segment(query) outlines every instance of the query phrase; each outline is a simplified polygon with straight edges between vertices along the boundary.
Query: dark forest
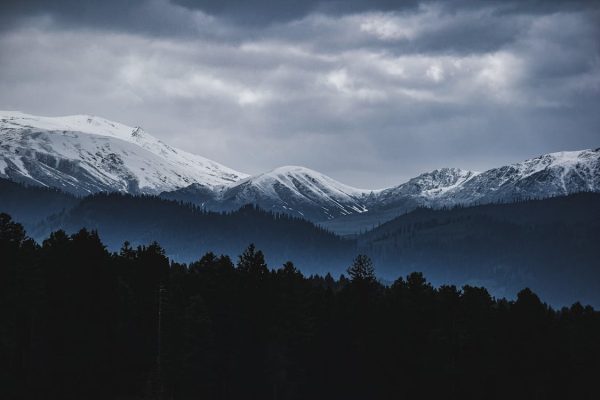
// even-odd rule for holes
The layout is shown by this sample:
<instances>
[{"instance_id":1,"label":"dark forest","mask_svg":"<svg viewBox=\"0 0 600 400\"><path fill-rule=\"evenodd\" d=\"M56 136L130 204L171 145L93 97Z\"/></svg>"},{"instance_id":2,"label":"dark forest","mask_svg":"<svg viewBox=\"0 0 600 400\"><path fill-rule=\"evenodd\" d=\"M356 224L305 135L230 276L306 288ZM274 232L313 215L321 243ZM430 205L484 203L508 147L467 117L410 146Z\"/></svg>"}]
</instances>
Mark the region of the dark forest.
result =
<instances>
[{"instance_id":1,"label":"dark forest","mask_svg":"<svg viewBox=\"0 0 600 400\"><path fill-rule=\"evenodd\" d=\"M0 397L4 399L306 399L487 398L596 398L600 358L600 313L579 303L557 310L546 305L535 293L524 287L515 300L495 299L482 287L433 286L417 271L384 286L377 281L375 268L367 256L358 255L343 276L303 276L290 261L281 266L267 266L262 252L251 245L235 260L209 252L196 262L181 264L169 260L158 243L133 247L126 242L118 252L109 253L96 232L83 230L72 235L57 230L40 245L27 237L23 227L4 214L0 215L0 313Z\"/></svg>"}]
</instances>

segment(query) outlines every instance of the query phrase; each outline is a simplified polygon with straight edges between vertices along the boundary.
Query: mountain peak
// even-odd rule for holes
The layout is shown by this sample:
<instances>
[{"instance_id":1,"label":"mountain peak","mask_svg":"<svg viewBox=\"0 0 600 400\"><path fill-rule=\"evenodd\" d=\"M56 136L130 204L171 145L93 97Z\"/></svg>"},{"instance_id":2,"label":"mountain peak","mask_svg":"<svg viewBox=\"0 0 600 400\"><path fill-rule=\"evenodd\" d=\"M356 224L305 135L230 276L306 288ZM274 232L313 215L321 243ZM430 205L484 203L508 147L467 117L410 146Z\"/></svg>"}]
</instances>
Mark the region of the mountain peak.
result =
<instances>
[{"instance_id":1,"label":"mountain peak","mask_svg":"<svg viewBox=\"0 0 600 400\"><path fill-rule=\"evenodd\" d=\"M173 190L196 183L213 188L237 181L248 176L206 158L171 147L137 127L132 127L92 115L75 115L59 117L42 117L11 111L0 111L0 128L2 144L0 151L0 176L40 185L54 187L77 194L84 194L102 191L119 191L150 194Z\"/></svg>"},{"instance_id":2,"label":"mountain peak","mask_svg":"<svg viewBox=\"0 0 600 400\"><path fill-rule=\"evenodd\" d=\"M423 173L401 185L384 190L381 196L385 202L391 202L395 201L394 199L408 196L412 197L416 196L423 199L432 200L443 195L448 192L459 187L469 180L478 175L478 172L456 168L442 168Z\"/></svg>"},{"instance_id":3,"label":"mountain peak","mask_svg":"<svg viewBox=\"0 0 600 400\"><path fill-rule=\"evenodd\" d=\"M284 165L286 166L281 166L274 169L267 173L276 174L301 174L318 175L322 175L316 171L306 167L297 165Z\"/></svg>"},{"instance_id":4,"label":"mountain peak","mask_svg":"<svg viewBox=\"0 0 600 400\"><path fill-rule=\"evenodd\" d=\"M137 126L132 130L131 135L133 137L140 137L144 136L145 133L141 127Z\"/></svg>"}]
</instances>

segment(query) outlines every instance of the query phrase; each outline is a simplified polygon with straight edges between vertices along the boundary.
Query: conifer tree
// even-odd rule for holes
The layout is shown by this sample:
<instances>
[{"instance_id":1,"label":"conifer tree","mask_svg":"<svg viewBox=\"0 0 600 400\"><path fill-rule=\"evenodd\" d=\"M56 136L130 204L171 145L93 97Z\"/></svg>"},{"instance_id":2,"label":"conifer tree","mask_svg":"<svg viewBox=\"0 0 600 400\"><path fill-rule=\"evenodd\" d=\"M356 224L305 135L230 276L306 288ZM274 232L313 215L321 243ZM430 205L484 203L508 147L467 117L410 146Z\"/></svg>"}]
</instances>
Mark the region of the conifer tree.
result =
<instances>
[{"instance_id":1,"label":"conifer tree","mask_svg":"<svg viewBox=\"0 0 600 400\"><path fill-rule=\"evenodd\" d=\"M237 265L239 270L253 275L261 276L265 275L269 272L265 260L264 255L261 250L256 250L255 244L250 244L244 252L239 256L239 260Z\"/></svg>"},{"instance_id":2,"label":"conifer tree","mask_svg":"<svg viewBox=\"0 0 600 400\"><path fill-rule=\"evenodd\" d=\"M375 270L371 260L367 255L361 254L354 259L353 264L349 267L347 271L353 282L362 281L375 281Z\"/></svg>"}]
</instances>

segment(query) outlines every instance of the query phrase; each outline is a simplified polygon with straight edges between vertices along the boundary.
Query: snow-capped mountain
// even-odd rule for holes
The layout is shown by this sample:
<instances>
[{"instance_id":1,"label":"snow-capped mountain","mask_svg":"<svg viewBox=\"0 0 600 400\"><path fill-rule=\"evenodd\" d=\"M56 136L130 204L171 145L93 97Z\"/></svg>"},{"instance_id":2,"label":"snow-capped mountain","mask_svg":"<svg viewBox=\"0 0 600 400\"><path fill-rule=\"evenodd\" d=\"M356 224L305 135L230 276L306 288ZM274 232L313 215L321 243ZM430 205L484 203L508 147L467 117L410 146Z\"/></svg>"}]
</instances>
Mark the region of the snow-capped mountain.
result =
<instances>
[{"instance_id":1,"label":"snow-capped mountain","mask_svg":"<svg viewBox=\"0 0 600 400\"><path fill-rule=\"evenodd\" d=\"M568 151L547 154L515 164L494 168L472 177L459 186L446 192L440 199L442 205L504 202L532 198L543 198L582 192L600 192L600 148L594 150Z\"/></svg>"},{"instance_id":2,"label":"snow-capped mountain","mask_svg":"<svg viewBox=\"0 0 600 400\"><path fill-rule=\"evenodd\" d=\"M15 112L0 111L0 176L22 182L57 188L68 192L82 195L102 191L116 191L154 194L178 189L195 183L211 189L234 182L247 176L208 159L171 147L137 127L132 127L93 116L80 115L61 117L41 117Z\"/></svg>"},{"instance_id":3,"label":"snow-capped mountain","mask_svg":"<svg viewBox=\"0 0 600 400\"><path fill-rule=\"evenodd\" d=\"M211 192L202 187L195 185L169 193L164 193L162 197L193 202L213 210L235 210L246 204L256 204L264 209L291 214L314 221L321 221L335 218L340 216L363 213L367 211L365 204L375 195L376 191L359 189L348 186L316 171L298 166L284 166L265 173L249 177L224 187L220 190Z\"/></svg>"},{"instance_id":4,"label":"snow-capped mountain","mask_svg":"<svg viewBox=\"0 0 600 400\"><path fill-rule=\"evenodd\" d=\"M523 199L549 197L585 191L600 191L600 149L590 150L561 152L546 154L523 162L491 169L481 173L453 168L444 168L420 175L399 186L381 191L371 206L387 208L410 199L421 205L432 206L451 206L455 204L467 204L498 202L507 202Z\"/></svg>"},{"instance_id":5,"label":"snow-capped mountain","mask_svg":"<svg viewBox=\"0 0 600 400\"><path fill-rule=\"evenodd\" d=\"M439 207L494 202L508 202L521 199L548 197L586 191L600 192L600 149L551 153L519 163L491 169L481 173L454 168L443 168L422 174L398 186L380 190L366 190L354 188L308 168L293 166L281 167L265 173L249 176L202 157L173 148L142 130L93 116L41 117L15 112L0 112L0 176L16 181L57 188L72 193L83 195L100 191L158 194L165 198L195 203L209 210L234 210L250 202L265 209L294 215L318 222L335 231L349 233L370 228L420 206Z\"/></svg>"},{"instance_id":6,"label":"snow-capped mountain","mask_svg":"<svg viewBox=\"0 0 600 400\"><path fill-rule=\"evenodd\" d=\"M398 186L376 191L365 200L365 207L369 211L359 215L355 214L319 222L324 227L340 234L352 234L371 229L376 227L380 224L399 216L420 206L436 206L441 203L440 199L447 193L456 189L479 174L477 172L464 170L456 168L444 168L421 174Z\"/></svg>"},{"instance_id":7,"label":"snow-capped mountain","mask_svg":"<svg viewBox=\"0 0 600 400\"><path fill-rule=\"evenodd\" d=\"M522 199L551 197L585 191L600 192L600 149L546 154L523 162L491 169L481 173L457 168L443 168L422 174L398 186L380 190L367 190L352 188L315 171L300 167L284 167L239 181L224 187L223 191L212 197L206 190L196 189L197 198L203 198L204 206L210 209L236 209L247 203L257 204L263 208L302 216L339 232L338 222L345 228L355 225L352 231L367 229L420 206L439 207L495 202L509 202Z\"/></svg>"},{"instance_id":8,"label":"snow-capped mountain","mask_svg":"<svg viewBox=\"0 0 600 400\"><path fill-rule=\"evenodd\" d=\"M220 196L220 203L227 208L239 208L242 204L253 203L258 204L264 208L298 215L313 220L325 220L345 215L358 214L368 211L365 205L373 191L359 189L348 186L316 171L307 168L296 166L284 166L265 173L254 176L232 184Z\"/></svg>"},{"instance_id":9,"label":"snow-capped mountain","mask_svg":"<svg viewBox=\"0 0 600 400\"><path fill-rule=\"evenodd\" d=\"M456 168L443 168L424 173L411 179L405 183L398 186L382 190L374 201L372 206L383 208L394 206L398 202L405 202L410 199L417 205L429 205L438 199L443 198L450 192L457 190L480 173Z\"/></svg>"},{"instance_id":10,"label":"snow-capped mountain","mask_svg":"<svg viewBox=\"0 0 600 400\"><path fill-rule=\"evenodd\" d=\"M360 215L354 215L321 222L324 227L343 234L357 233L374 227L420 206L437 207L480 204L495 202L511 202L516 200L545 198L581 192L600 192L600 148L593 150L571 151L546 154L523 162L491 169L481 173L451 168L445 168L422 174L401 185L377 192L364 204L369 211Z\"/></svg>"}]
</instances>

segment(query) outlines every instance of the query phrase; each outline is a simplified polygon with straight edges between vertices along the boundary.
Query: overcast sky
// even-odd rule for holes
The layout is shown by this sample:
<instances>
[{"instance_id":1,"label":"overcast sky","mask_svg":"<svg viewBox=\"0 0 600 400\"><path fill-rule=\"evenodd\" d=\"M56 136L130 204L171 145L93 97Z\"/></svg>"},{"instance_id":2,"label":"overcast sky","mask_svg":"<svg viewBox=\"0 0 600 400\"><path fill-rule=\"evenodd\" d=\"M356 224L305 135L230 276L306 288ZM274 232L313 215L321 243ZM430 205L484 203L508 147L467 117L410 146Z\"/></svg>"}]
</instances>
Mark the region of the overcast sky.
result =
<instances>
[{"instance_id":1,"label":"overcast sky","mask_svg":"<svg viewBox=\"0 0 600 400\"><path fill-rule=\"evenodd\" d=\"M378 188L397 184L422 172L445 166L481 170L548 152L600 147L600 2L510 1L403 2L388 0L304 1L194 0L3 1L0 10L0 108L42 115L93 114L142 128L172 145L208 157L238 170L252 174L289 164L311 167L345 183L364 188Z\"/></svg>"}]
</instances>

